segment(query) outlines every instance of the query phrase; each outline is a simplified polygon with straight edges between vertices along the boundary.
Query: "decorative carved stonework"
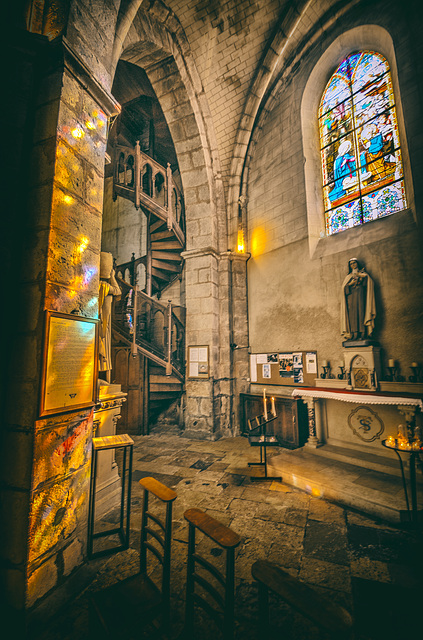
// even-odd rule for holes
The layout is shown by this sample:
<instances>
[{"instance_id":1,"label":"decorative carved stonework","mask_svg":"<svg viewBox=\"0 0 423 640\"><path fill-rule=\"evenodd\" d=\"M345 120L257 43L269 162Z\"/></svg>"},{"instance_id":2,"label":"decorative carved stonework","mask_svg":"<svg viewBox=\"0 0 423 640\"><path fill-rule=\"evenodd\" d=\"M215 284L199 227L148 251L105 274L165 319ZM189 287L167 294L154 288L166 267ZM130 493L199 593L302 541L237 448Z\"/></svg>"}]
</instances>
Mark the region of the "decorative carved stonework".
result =
<instances>
[{"instance_id":1,"label":"decorative carved stonework","mask_svg":"<svg viewBox=\"0 0 423 640\"><path fill-rule=\"evenodd\" d=\"M372 442L380 437L384 430L384 424L378 414L369 407L359 406L352 411L348 417L348 425L356 436L365 442Z\"/></svg>"},{"instance_id":2,"label":"decorative carved stonework","mask_svg":"<svg viewBox=\"0 0 423 640\"><path fill-rule=\"evenodd\" d=\"M344 349L344 359L347 381L347 389L354 389L361 390L376 391L378 387L378 383L380 367L379 348L374 346Z\"/></svg>"}]
</instances>

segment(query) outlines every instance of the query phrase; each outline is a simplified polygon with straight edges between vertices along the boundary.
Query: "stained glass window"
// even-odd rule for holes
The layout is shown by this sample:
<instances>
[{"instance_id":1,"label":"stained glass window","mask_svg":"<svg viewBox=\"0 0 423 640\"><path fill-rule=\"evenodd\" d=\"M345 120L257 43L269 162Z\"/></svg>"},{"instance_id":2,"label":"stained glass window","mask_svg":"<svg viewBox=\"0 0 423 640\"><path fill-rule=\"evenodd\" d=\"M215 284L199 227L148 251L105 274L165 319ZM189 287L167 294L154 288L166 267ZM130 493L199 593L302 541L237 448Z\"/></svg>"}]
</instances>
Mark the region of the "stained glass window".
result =
<instances>
[{"instance_id":1,"label":"stained glass window","mask_svg":"<svg viewBox=\"0 0 423 640\"><path fill-rule=\"evenodd\" d=\"M330 79L324 91L319 108L319 123L324 204L327 236L407 208L406 202L402 162L393 88L388 64L384 57L377 52L361 51L352 54L342 61Z\"/></svg>"}]
</instances>

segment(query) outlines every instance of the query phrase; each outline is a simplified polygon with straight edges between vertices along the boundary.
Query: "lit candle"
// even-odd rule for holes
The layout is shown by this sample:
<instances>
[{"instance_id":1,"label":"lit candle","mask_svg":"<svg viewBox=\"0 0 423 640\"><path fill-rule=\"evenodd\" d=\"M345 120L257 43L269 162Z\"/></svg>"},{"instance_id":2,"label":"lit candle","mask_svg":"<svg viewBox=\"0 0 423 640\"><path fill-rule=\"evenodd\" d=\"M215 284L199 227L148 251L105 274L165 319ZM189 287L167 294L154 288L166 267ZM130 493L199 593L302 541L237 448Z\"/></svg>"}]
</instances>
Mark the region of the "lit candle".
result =
<instances>
[{"instance_id":1,"label":"lit candle","mask_svg":"<svg viewBox=\"0 0 423 640\"><path fill-rule=\"evenodd\" d=\"M394 368L395 366L395 364L394 359L389 359L388 361L388 365L390 368Z\"/></svg>"},{"instance_id":2,"label":"lit candle","mask_svg":"<svg viewBox=\"0 0 423 640\"><path fill-rule=\"evenodd\" d=\"M416 362L412 362L411 365L412 368L418 368L418 363Z\"/></svg>"},{"instance_id":3,"label":"lit candle","mask_svg":"<svg viewBox=\"0 0 423 640\"><path fill-rule=\"evenodd\" d=\"M275 404L275 400L273 396L271 399L271 409L273 416L276 416Z\"/></svg>"},{"instance_id":4,"label":"lit candle","mask_svg":"<svg viewBox=\"0 0 423 640\"><path fill-rule=\"evenodd\" d=\"M266 422L268 417L267 410L267 399L268 398L264 397L264 417Z\"/></svg>"}]
</instances>

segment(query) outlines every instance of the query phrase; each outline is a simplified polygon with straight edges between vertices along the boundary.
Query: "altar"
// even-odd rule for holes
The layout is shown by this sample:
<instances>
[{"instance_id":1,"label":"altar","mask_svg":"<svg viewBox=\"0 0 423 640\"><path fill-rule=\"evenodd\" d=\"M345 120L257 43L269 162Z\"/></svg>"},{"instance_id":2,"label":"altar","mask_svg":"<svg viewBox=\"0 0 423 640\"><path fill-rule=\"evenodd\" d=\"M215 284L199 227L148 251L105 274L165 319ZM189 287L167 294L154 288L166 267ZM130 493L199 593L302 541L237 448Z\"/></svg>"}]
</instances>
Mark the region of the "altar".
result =
<instances>
[{"instance_id":1,"label":"altar","mask_svg":"<svg viewBox=\"0 0 423 640\"><path fill-rule=\"evenodd\" d=\"M322 386L320 380L316 381L320 386L296 389L292 390L292 396L301 398L307 406L309 435L305 446L315 448L328 444L383 455L380 444L384 439L397 436L400 426L414 425L419 428L423 403L420 395L409 393L381 392L370 392Z\"/></svg>"},{"instance_id":2,"label":"altar","mask_svg":"<svg viewBox=\"0 0 423 640\"><path fill-rule=\"evenodd\" d=\"M402 471L392 449L383 445L384 442L394 442L411 427L421 433L423 403L420 393L412 393L406 385L391 384L389 391L369 392L346 389L343 381L339 381L338 388L329 386L334 380L316 380L316 387L295 388L290 392L293 398L301 399L307 407L308 419L308 439L303 447L294 451L282 450L269 460L269 473L281 475L284 482L319 497L355 508L376 517L393 522L410 522L411 506L404 494ZM423 476L418 470L415 481L415 514L423 509ZM410 452L404 447L404 468L408 483Z\"/></svg>"}]
</instances>

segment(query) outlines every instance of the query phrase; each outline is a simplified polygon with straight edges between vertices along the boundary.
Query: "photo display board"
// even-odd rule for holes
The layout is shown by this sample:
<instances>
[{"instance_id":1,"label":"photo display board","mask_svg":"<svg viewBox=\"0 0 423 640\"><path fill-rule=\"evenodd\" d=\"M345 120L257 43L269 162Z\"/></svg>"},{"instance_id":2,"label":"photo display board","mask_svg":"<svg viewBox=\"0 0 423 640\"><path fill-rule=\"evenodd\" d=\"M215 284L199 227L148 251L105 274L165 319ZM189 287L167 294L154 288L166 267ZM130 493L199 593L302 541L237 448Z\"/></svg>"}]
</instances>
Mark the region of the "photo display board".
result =
<instances>
[{"instance_id":1,"label":"photo display board","mask_svg":"<svg viewBox=\"0 0 423 640\"><path fill-rule=\"evenodd\" d=\"M43 359L42 381L39 416L43 416L91 406L95 404L97 389L98 355L98 320L50 311L46 311Z\"/></svg>"},{"instance_id":2,"label":"photo display board","mask_svg":"<svg viewBox=\"0 0 423 640\"><path fill-rule=\"evenodd\" d=\"M315 380L318 376L317 351L299 351L297 352L282 352L250 354L250 375L251 383L294 386L315 386Z\"/></svg>"}]
</instances>

